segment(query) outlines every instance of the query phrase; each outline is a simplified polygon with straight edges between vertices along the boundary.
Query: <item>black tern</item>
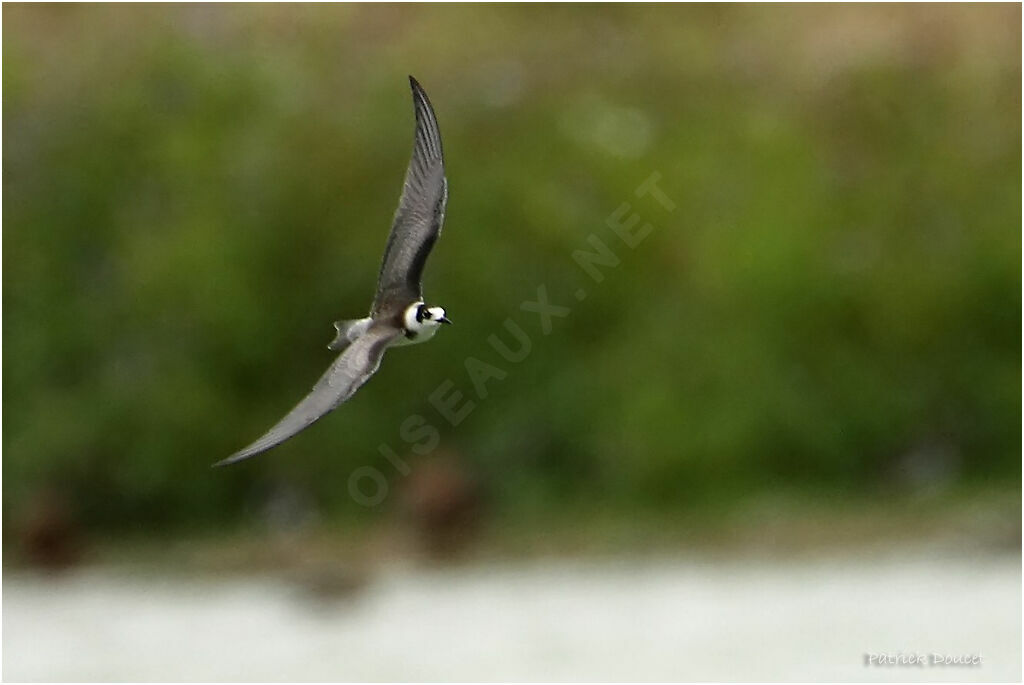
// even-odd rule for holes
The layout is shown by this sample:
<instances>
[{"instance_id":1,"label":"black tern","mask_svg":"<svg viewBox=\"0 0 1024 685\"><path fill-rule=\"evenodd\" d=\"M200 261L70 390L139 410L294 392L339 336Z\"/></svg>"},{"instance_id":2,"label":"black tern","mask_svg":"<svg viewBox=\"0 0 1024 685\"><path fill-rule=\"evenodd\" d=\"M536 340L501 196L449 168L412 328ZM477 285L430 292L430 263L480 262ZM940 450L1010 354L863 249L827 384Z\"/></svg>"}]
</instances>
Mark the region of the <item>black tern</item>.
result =
<instances>
[{"instance_id":1,"label":"black tern","mask_svg":"<svg viewBox=\"0 0 1024 685\"><path fill-rule=\"evenodd\" d=\"M337 334L327 348L341 353L305 398L264 435L248 446L213 466L223 466L243 460L273 448L297 434L346 401L376 372L388 347L420 343L432 338L441 324L451 324L443 308L425 305L422 295L422 275L427 258L440 233L444 221L448 192L440 133L435 113L426 94L418 82L410 76L416 123L413 151L379 273L376 293L368 318L336 321Z\"/></svg>"}]
</instances>

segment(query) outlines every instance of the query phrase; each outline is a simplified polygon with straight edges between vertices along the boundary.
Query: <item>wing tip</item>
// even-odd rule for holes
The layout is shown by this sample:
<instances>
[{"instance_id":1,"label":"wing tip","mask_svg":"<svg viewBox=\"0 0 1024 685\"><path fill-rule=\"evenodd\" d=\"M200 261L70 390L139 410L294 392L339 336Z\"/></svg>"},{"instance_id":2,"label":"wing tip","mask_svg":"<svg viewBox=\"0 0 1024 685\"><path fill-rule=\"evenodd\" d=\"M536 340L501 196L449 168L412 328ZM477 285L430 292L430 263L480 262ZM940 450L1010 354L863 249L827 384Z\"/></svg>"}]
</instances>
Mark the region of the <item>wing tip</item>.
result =
<instances>
[{"instance_id":1,"label":"wing tip","mask_svg":"<svg viewBox=\"0 0 1024 685\"><path fill-rule=\"evenodd\" d=\"M408 75L409 80L414 99L423 103L426 104L427 108L432 111L432 106L424 88L414 76Z\"/></svg>"},{"instance_id":2,"label":"wing tip","mask_svg":"<svg viewBox=\"0 0 1024 685\"><path fill-rule=\"evenodd\" d=\"M425 145L425 151L431 160L441 160L443 165L443 147L436 115L431 102L421 84L412 75L408 75L412 93L413 102L417 124L416 135L417 144Z\"/></svg>"},{"instance_id":3,"label":"wing tip","mask_svg":"<svg viewBox=\"0 0 1024 685\"><path fill-rule=\"evenodd\" d=\"M230 465L240 460L235 454L231 456L211 464L210 468L222 468L226 466Z\"/></svg>"},{"instance_id":4,"label":"wing tip","mask_svg":"<svg viewBox=\"0 0 1024 685\"><path fill-rule=\"evenodd\" d=\"M211 468L221 468L238 462L253 456L259 452L246 449L235 453L226 458L211 464Z\"/></svg>"},{"instance_id":5,"label":"wing tip","mask_svg":"<svg viewBox=\"0 0 1024 685\"><path fill-rule=\"evenodd\" d=\"M408 75L409 81L414 100L427 100L426 94L424 89L417 79L413 75Z\"/></svg>"}]
</instances>

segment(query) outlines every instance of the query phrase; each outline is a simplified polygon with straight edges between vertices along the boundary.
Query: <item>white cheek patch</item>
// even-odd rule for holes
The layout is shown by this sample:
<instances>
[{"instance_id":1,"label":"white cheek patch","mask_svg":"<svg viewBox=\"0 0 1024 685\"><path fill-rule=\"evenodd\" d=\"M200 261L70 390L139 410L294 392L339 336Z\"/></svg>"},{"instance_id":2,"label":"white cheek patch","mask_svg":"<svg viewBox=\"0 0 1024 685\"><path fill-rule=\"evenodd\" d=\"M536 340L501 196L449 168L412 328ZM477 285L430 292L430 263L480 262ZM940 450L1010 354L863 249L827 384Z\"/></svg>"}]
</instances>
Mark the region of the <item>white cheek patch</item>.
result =
<instances>
[{"instance_id":1,"label":"white cheek patch","mask_svg":"<svg viewBox=\"0 0 1024 685\"><path fill-rule=\"evenodd\" d=\"M416 331L421 329L423 324L419 321L417 321L416 316L419 307L424 303L419 302L411 305L406 309L403 318L403 323L406 329L412 331Z\"/></svg>"}]
</instances>

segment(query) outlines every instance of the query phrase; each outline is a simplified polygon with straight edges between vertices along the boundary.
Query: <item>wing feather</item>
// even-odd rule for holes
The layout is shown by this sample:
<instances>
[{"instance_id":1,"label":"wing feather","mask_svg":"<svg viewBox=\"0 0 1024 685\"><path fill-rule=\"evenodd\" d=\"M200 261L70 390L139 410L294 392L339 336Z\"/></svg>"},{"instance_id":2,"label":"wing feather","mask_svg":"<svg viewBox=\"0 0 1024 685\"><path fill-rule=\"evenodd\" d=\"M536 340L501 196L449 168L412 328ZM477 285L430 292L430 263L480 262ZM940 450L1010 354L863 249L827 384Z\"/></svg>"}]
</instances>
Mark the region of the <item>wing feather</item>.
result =
<instances>
[{"instance_id":1,"label":"wing feather","mask_svg":"<svg viewBox=\"0 0 1024 685\"><path fill-rule=\"evenodd\" d=\"M377 292L372 309L374 315L390 307L403 307L422 298L422 274L426 260L443 226L447 197L447 181L445 176L442 144L436 116L426 94L416 80L410 76L416 122L413 150L407 171L400 201L395 214L379 275Z\"/></svg>"},{"instance_id":2,"label":"wing feather","mask_svg":"<svg viewBox=\"0 0 1024 685\"><path fill-rule=\"evenodd\" d=\"M213 466L223 466L243 460L275 447L303 430L350 398L378 369L385 351L390 342L402 334L402 330L383 325L375 325L358 338L338 357L318 381L309 394L282 419L261 437L250 445Z\"/></svg>"}]
</instances>

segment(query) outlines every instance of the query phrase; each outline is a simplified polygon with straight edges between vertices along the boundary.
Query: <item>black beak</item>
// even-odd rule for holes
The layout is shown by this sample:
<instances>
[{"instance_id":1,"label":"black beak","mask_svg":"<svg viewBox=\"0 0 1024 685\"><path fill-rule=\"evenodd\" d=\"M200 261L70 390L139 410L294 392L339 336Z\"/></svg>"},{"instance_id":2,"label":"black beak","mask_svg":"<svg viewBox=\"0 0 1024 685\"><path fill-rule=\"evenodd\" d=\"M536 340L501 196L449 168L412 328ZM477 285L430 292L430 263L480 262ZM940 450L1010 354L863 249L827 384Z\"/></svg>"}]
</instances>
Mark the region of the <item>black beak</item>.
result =
<instances>
[{"instance_id":1,"label":"black beak","mask_svg":"<svg viewBox=\"0 0 1024 685\"><path fill-rule=\"evenodd\" d=\"M443 324L446 324L451 325L452 321L450 320L445 316L440 318L439 317L438 321Z\"/></svg>"}]
</instances>

